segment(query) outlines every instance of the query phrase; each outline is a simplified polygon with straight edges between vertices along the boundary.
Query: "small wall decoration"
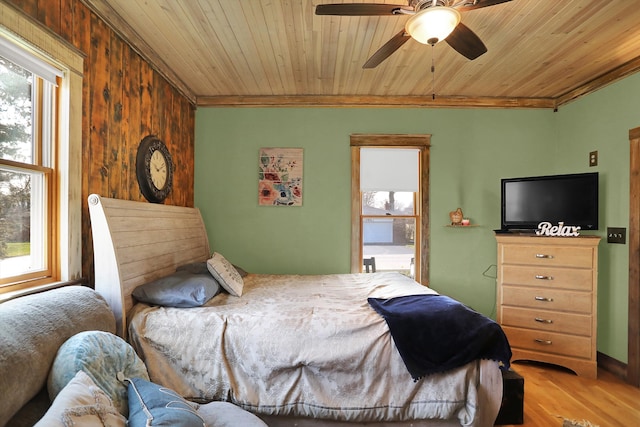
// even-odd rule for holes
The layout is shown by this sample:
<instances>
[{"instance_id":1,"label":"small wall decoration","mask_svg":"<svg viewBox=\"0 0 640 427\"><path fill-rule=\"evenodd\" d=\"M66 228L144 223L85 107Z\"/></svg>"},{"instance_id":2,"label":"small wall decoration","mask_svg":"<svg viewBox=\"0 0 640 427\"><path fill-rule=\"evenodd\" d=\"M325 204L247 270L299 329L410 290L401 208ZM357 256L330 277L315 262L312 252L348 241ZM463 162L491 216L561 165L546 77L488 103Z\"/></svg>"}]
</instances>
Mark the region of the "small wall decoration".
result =
<instances>
[{"instance_id":1,"label":"small wall decoration","mask_svg":"<svg viewBox=\"0 0 640 427\"><path fill-rule=\"evenodd\" d=\"M457 208L455 211L451 211L449 214L451 225L462 225L463 215L461 208Z\"/></svg>"},{"instance_id":2,"label":"small wall decoration","mask_svg":"<svg viewBox=\"0 0 640 427\"><path fill-rule=\"evenodd\" d=\"M261 148L259 156L259 206L302 206L303 149L301 148Z\"/></svg>"},{"instance_id":3,"label":"small wall decoration","mask_svg":"<svg viewBox=\"0 0 640 427\"><path fill-rule=\"evenodd\" d=\"M538 228L535 235L546 236L576 237L580 235L579 230L582 228L579 226L565 226L563 222L559 222L557 226L553 226L550 222L542 222L538 224Z\"/></svg>"}]
</instances>

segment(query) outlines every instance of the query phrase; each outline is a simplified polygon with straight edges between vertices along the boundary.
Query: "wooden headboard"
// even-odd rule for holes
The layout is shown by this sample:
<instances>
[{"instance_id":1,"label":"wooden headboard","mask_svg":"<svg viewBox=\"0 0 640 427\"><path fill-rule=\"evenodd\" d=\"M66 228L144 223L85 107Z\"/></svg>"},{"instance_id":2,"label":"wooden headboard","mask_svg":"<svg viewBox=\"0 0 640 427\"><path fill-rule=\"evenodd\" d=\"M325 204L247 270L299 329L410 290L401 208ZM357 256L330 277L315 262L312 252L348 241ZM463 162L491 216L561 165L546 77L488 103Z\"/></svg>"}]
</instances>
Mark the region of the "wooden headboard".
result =
<instances>
[{"instance_id":1,"label":"wooden headboard","mask_svg":"<svg viewBox=\"0 0 640 427\"><path fill-rule=\"evenodd\" d=\"M106 299L116 318L118 335L126 339L127 313L133 306L132 291L138 286L174 272L177 266L193 262L207 260L210 256L208 239L200 211L196 208L192 208L106 198L91 194L88 199L93 239L95 278L95 289Z\"/></svg>"}]
</instances>

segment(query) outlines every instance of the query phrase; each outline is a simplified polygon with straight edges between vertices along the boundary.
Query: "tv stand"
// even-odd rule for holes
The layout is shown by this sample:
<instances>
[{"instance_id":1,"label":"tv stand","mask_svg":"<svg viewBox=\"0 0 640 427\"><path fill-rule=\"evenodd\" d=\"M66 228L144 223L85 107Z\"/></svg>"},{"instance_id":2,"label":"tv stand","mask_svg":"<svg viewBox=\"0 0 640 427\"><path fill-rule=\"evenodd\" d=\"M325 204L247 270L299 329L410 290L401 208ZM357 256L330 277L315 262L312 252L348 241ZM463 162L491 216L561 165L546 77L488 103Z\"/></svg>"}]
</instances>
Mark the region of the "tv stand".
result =
<instances>
[{"instance_id":1,"label":"tv stand","mask_svg":"<svg viewBox=\"0 0 640 427\"><path fill-rule=\"evenodd\" d=\"M538 236L511 234L497 234L498 252L497 299L497 320L506 334L512 348L513 360L531 360L555 364L571 369L578 375L593 378L597 377L596 346L597 311L598 247L600 236L560 237Z\"/></svg>"}]
</instances>

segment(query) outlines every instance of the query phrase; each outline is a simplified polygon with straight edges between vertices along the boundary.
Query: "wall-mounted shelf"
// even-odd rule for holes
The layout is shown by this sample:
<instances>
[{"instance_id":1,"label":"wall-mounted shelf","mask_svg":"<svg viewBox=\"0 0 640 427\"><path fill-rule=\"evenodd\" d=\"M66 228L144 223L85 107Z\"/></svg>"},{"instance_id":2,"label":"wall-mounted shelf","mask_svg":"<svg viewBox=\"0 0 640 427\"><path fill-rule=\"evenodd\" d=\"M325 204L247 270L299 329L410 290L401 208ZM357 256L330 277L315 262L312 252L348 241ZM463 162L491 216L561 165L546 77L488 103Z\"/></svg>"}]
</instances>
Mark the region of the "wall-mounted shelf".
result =
<instances>
[{"instance_id":1,"label":"wall-mounted shelf","mask_svg":"<svg viewBox=\"0 0 640 427\"><path fill-rule=\"evenodd\" d=\"M470 228L477 227L481 226L478 224L460 225L454 225L448 224L450 225L445 225L445 227L452 228L461 228L459 229L465 228Z\"/></svg>"}]
</instances>

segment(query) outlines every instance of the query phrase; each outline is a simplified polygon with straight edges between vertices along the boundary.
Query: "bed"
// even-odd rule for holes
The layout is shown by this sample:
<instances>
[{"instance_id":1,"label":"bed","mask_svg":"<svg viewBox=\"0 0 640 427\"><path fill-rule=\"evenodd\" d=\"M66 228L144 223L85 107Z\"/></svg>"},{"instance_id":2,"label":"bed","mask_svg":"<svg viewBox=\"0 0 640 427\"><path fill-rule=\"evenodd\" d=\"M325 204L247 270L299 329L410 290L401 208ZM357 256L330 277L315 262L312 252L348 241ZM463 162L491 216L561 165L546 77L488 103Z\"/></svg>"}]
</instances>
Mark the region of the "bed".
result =
<instances>
[{"instance_id":1,"label":"bed","mask_svg":"<svg viewBox=\"0 0 640 427\"><path fill-rule=\"evenodd\" d=\"M436 369L423 376L411 373L396 336L391 336L392 323L373 304L412 298L433 301L442 298L433 291L398 273L342 274L313 276L248 274L243 279L242 296L222 292L201 306L188 309L158 306L136 302L132 294L137 287L170 274L182 266L204 264L211 256L206 232L198 209L120 200L91 195L89 201L94 250L96 290L105 297L116 317L118 334L128 339L146 363L151 379L195 401L223 400L232 402L256 414L272 427L285 426L491 426L497 416L502 398L502 378L498 361L493 358L480 358L442 372Z\"/></svg>"}]
</instances>

